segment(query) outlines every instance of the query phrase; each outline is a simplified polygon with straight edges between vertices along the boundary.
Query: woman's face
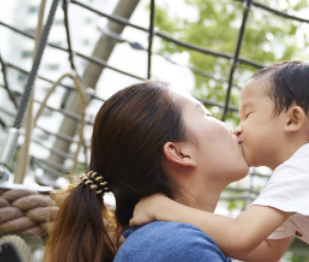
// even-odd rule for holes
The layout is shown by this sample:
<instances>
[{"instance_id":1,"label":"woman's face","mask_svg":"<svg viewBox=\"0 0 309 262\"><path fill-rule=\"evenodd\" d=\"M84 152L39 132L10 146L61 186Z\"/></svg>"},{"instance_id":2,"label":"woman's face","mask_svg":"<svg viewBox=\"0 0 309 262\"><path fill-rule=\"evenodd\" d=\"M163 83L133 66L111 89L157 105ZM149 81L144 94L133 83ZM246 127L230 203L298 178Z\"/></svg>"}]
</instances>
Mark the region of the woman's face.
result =
<instances>
[{"instance_id":1,"label":"woman's face","mask_svg":"<svg viewBox=\"0 0 309 262\"><path fill-rule=\"evenodd\" d=\"M232 127L212 117L208 110L197 100L190 96L191 95L173 94L183 110L183 119L188 136L188 140L192 142L196 149L194 152L194 157L197 163L197 166L203 174L207 174L208 179L214 179L216 181L228 184L243 178L248 174L249 168L243 156L242 149L237 137L233 133Z\"/></svg>"}]
</instances>

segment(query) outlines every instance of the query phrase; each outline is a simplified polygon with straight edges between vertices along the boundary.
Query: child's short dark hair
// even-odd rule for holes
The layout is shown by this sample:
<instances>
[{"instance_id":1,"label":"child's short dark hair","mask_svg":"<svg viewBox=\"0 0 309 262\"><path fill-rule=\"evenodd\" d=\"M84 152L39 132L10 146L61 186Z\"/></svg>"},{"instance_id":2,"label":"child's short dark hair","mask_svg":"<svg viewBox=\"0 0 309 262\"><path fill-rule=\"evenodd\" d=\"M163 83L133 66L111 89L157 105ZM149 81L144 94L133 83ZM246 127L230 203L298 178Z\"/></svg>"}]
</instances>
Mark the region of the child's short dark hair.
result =
<instances>
[{"instance_id":1,"label":"child's short dark hair","mask_svg":"<svg viewBox=\"0 0 309 262\"><path fill-rule=\"evenodd\" d=\"M309 116L309 64L302 61L287 61L279 63L264 68L252 76L252 80L264 76L268 75L269 86L267 89L267 95L273 100L274 104L274 115L278 115L284 110L288 110L294 102L295 104L303 109L307 116Z\"/></svg>"}]
</instances>

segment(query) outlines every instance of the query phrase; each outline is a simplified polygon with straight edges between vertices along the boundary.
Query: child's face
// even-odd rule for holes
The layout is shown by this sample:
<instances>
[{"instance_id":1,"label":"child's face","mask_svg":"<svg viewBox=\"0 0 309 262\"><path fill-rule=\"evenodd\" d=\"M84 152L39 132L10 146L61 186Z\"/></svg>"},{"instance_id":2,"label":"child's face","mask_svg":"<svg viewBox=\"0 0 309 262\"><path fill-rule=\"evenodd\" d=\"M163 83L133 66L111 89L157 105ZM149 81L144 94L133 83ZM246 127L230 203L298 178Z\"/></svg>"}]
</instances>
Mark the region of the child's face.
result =
<instances>
[{"instance_id":1,"label":"child's face","mask_svg":"<svg viewBox=\"0 0 309 262\"><path fill-rule=\"evenodd\" d=\"M241 122L235 131L243 147L243 154L249 166L267 166L273 169L280 164L279 153L281 146L284 133L284 125L285 121L284 112L277 116L273 116L274 103L266 93L266 89L268 84L267 79L267 75L259 78L250 80L244 87L241 94L240 101L239 111Z\"/></svg>"}]
</instances>

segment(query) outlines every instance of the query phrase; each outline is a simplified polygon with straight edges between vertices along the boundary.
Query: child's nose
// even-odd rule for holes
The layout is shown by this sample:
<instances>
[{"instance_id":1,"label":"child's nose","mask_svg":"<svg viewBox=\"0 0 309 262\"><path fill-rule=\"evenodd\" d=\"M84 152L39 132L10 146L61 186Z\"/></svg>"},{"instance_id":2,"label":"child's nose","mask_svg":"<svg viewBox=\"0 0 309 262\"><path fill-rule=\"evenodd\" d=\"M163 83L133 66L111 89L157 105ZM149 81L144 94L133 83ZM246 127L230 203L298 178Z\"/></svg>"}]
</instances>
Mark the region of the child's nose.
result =
<instances>
[{"instance_id":1,"label":"child's nose","mask_svg":"<svg viewBox=\"0 0 309 262\"><path fill-rule=\"evenodd\" d=\"M241 135L243 131L242 126L240 123L235 129L235 134L237 137Z\"/></svg>"}]
</instances>

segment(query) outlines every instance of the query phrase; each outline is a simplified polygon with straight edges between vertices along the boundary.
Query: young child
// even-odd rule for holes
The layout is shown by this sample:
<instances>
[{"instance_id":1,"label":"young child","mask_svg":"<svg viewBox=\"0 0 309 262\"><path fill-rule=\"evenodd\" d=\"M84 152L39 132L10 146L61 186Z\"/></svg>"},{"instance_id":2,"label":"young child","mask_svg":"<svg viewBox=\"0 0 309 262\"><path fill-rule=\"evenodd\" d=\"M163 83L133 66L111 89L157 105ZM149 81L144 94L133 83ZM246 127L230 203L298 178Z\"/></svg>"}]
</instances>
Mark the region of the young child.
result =
<instances>
[{"instance_id":1,"label":"young child","mask_svg":"<svg viewBox=\"0 0 309 262\"><path fill-rule=\"evenodd\" d=\"M268 166L273 170L273 174L258 198L241 214L236 219L221 215L209 213L182 205L162 195L158 195L142 200L136 207L129 225L141 225L156 220L162 220L188 223L200 228L216 242L220 249L228 255L241 260L263 262L279 261L286 249L289 242L290 236L294 235L309 244L309 64L298 61L289 61L267 67L261 70L252 77L242 90L239 110L241 122L235 131L243 148L243 154L249 166Z\"/></svg>"}]
</instances>

